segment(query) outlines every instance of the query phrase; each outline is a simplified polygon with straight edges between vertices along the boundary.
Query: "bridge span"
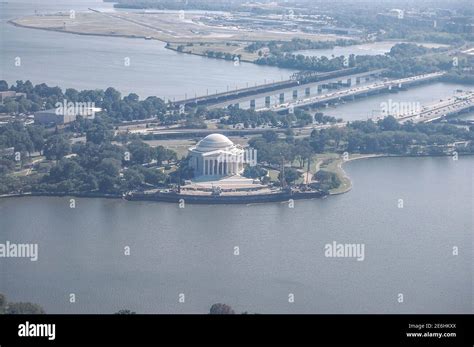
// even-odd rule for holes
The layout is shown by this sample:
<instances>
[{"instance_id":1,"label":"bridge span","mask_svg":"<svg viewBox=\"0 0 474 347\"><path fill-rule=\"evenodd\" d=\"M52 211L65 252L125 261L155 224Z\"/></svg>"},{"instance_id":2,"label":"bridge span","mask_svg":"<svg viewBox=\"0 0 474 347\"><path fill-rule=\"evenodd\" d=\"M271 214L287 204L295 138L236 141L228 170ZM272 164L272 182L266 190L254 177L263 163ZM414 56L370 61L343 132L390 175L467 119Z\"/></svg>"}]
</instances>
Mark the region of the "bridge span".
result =
<instances>
[{"instance_id":1,"label":"bridge span","mask_svg":"<svg viewBox=\"0 0 474 347\"><path fill-rule=\"evenodd\" d=\"M412 85L415 85L424 83L438 79L445 74L443 72L437 72L428 74L420 75L407 78L378 82L371 84L358 86L315 96L307 98L294 100L287 103L281 103L273 106L256 109L259 111L292 112L297 108L302 108L310 106L326 106L332 103L353 100L357 97L363 97L387 91L395 91L400 90Z\"/></svg>"},{"instance_id":2,"label":"bridge span","mask_svg":"<svg viewBox=\"0 0 474 347\"><path fill-rule=\"evenodd\" d=\"M467 91L444 100L442 100L434 104L425 106L414 112L403 114L395 118L397 118L402 123L409 121L416 123L427 123L442 119L443 118L474 110L474 91Z\"/></svg>"},{"instance_id":3,"label":"bridge span","mask_svg":"<svg viewBox=\"0 0 474 347\"><path fill-rule=\"evenodd\" d=\"M380 75L385 69L372 70L364 72L360 72L358 68L350 68L323 73L314 74L309 78L301 80L296 77L288 80L260 85L236 90L219 93L205 95L172 102L173 107L187 106L188 107L194 107L202 105L207 106L219 104L226 106L237 104L243 100L253 100L257 97L264 97L271 93L293 88L296 90L306 85L306 94L310 89L310 85L318 82L337 83L340 85L347 83L351 84L352 78L358 84L366 78Z\"/></svg>"}]
</instances>

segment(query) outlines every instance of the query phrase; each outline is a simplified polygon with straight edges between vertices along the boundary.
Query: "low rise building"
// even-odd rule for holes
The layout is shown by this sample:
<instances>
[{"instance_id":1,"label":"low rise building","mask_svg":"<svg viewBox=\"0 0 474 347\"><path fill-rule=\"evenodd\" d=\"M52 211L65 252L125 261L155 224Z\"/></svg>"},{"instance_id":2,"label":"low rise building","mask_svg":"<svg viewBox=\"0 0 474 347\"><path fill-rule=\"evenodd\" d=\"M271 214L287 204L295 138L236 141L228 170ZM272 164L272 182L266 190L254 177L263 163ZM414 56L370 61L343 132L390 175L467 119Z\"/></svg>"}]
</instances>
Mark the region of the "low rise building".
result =
<instances>
[{"instance_id":1,"label":"low rise building","mask_svg":"<svg viewBox=\"0 0 474 347\"><path fill-rule=\"evenodd\" d=\"M81 117L92 119L95 117L95 113L101 111L101 108L89 107L72 111L69 109L57 109L59 108L35 112L34 119L36 124L48 126L47 125L53 126L58 125L65 125L75 121L78 116L83 116Z\"/></svg>"},{"instance_id":2,"label":"low rise building","mask_svg":"<svg viewBox=\"0 0 474 347\"><path fill-rule=\"evenodd\" d=\"M14 91L0 91L0 103L3 103L5 99L10 98L18 98L22 96L26 97L26 93L18 93Z\"/></svg>"}]
</instances>

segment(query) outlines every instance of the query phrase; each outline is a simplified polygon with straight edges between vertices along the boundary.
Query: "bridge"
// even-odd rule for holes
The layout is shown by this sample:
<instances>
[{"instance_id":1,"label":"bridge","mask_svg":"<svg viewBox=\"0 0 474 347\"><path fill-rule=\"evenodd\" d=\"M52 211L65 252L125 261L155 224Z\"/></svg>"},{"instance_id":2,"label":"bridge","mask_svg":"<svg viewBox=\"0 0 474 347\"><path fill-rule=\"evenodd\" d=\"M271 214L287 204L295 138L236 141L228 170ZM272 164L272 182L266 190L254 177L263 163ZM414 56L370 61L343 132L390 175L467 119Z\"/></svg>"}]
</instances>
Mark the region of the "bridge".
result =
<instances>
[{"instance_id":1,"label":"bridge","mask_svg":"<svg viewBox=\"0 0 474 347\"><path fill-rule=\"evenodd\" d=\"M299 99L286 103L282 103L272 106L267 106L256 110L259 111L290 112L297 108L302 108L312 106L326 106L332 103L353 100L357 97L363 97L387 91L393 91L400 90L412 85L416 85L439 79L445 72L437 72L435 73L425 74L401 79L378 82L371 84L340 90L303 99Z\"/></svg>"},{"instance_id":2,"label":"bridge","mask_svg":"<svg viewBox=\"0 0 474 347\"><path fill-rule=\"evenodd\" d=\"M416 123L427 123L442 119L443 118L474 110L474 91L467 91L431 105L425 106L418 110L410 113L406 113L396 117L401 123L409 121Z\"/></svg>"},{"instance_id":3,"label":"bridge","mask_svg":"<svg viewBox=\"0 0 474 347\"><path fill-rule=\"evenodd\" d=\"M357 80L356 83L359 83L364 78L372 76L378 76L386 69L381 69L364 72L359 72L359 68L349 68L325 73L299 73L295 74L288 80L270 83L224 92L195 97L172 102L173 107L179 107L183 105L189 107L194 107L202 105L208 106L218 104L223 104L226 106L237 104L243 100L254 100L253 96L265 97L268 93L287 89L296 88L316 82L325 81L336 78L340 78L337 82L342 85L344 83L343 78L349 81L353 78Z\"/></svg>"}]
</instances>

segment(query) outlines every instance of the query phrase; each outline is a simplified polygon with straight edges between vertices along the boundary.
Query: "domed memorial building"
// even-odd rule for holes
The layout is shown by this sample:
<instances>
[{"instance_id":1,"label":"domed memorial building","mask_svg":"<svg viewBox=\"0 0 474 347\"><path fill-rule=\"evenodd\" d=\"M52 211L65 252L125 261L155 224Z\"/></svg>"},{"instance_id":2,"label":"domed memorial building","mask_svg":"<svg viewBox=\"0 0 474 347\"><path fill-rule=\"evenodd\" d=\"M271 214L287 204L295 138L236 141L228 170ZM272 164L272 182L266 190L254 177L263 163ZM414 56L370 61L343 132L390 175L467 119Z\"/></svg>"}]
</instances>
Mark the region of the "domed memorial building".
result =
<instances>
[{"instance_id":1,"label":"domed memorial building","mask_svg":"<svg viewBox=\"0 0 474 347\"><path fill-rule=\"evenodd\" d=\"M218 133L208 135L194 146L189 149L190 166L194 169L194 176L201 178L213 178L218 177L238 175L244 171L245 150L239 145L234 144L230 139L223 135Z\"/></svg>"}]
</instances>

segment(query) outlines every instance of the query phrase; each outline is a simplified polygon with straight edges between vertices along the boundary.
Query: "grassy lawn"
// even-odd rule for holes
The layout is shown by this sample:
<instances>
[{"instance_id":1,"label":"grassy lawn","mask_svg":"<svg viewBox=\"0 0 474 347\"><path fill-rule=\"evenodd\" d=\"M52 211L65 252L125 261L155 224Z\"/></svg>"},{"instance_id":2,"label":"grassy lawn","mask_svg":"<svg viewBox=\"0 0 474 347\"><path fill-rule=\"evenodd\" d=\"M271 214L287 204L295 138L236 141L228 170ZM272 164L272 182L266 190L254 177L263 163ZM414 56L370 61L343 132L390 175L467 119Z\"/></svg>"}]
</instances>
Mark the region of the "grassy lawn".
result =
<instances>
[{"instance_id":1,"label":"grassy lawn","mask_svg":"<svg viewBox=\"0 0 474 347\"><path fill-rule=\"evenodd\" d=\"M311 172L315 173L320 170L324 170L335 173L338 176L342 183L338 188L330 190L330 194L339 194L350 190L351 186L351 182L349 178L344 171L342 167L343 159L339 154L335 153L325 153L321 154L314 155L310 168Z\"/></svg>"},{"instance_id":2,"label":"grassy lawn","mask_svg":"<svg viewBox=\"0 0 474 347\"><path fill-rule=\"evenodd\" d=\"M278 181L279 170L278 172L278 170L274 170L270 169L269 172L269 176L271 180L272 181L276 181L274 182Z\"/></svg>"},{"instance_id":3,"label":"grassy lawn","mask_svg":"<svg viewBox=\"0 0 474 347\"><path fill-rule=\"evenodd\" d=\"M205 43L193 43L192 46L184 44L178 43L170 43L169 46L170 49L176 50L179 45L184 45L183 53L190 53L200 55L206 55L206 51L220 52L224 53L228 53L232 55L241 55L241 61L245 61L252 62L260 57L257 52L253 53L245 51L244 48L249 43L232 43L229 45L225 42L207 42Z\"/></svg>"}]
</instances>

